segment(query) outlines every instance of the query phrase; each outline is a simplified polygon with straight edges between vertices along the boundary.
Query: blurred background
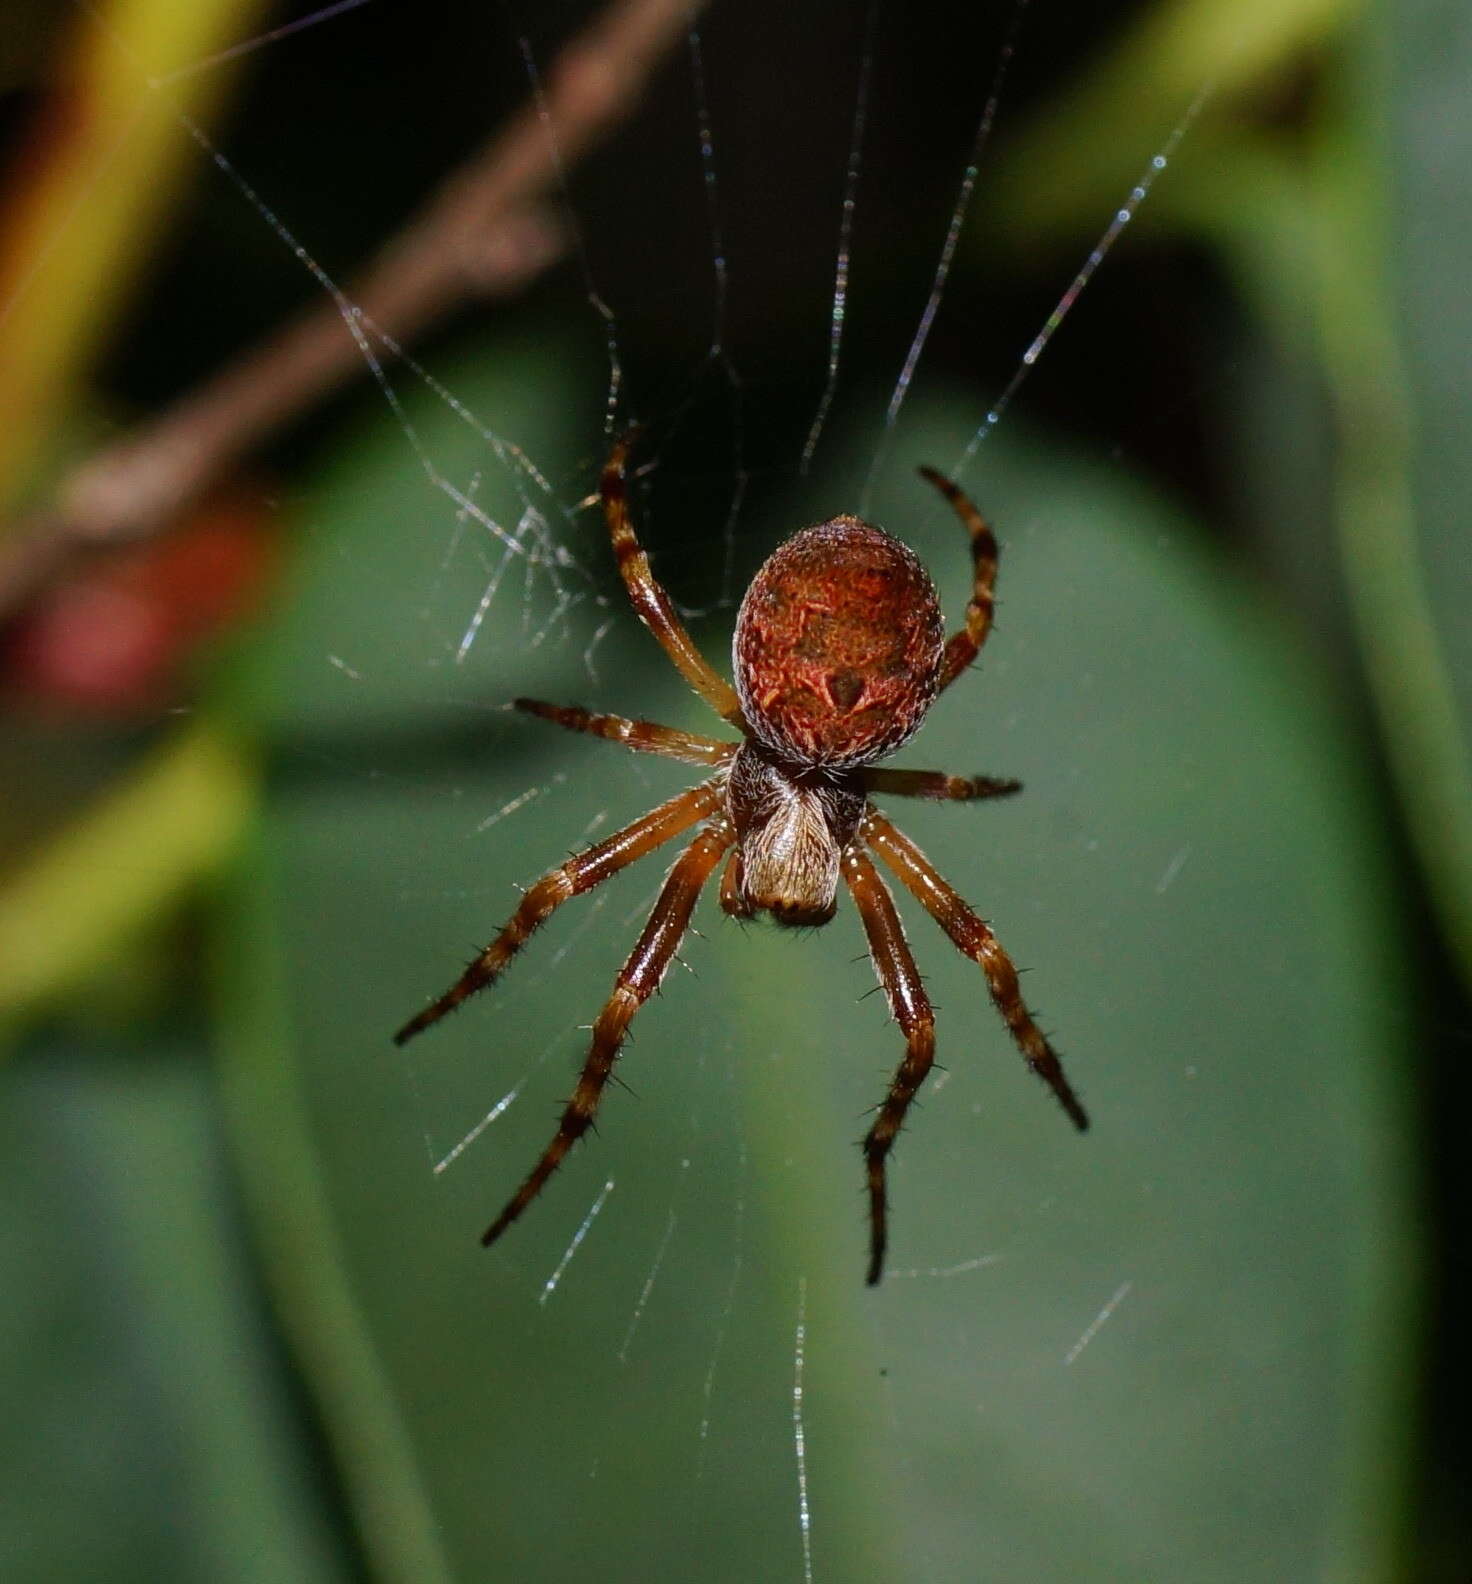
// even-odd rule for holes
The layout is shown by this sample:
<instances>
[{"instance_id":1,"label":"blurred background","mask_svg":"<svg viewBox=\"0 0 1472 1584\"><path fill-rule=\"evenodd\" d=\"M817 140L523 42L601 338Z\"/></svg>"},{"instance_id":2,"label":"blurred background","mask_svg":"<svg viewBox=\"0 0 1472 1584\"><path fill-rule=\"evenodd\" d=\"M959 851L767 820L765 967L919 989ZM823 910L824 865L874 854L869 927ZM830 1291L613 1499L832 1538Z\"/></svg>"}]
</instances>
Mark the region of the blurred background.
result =
<instances>
[{"instance_id":1,"label":"blurred background","mask_svg":"<svg viewBox=\"0 0 1472 1584\"><path fill-rule=\"evenodd\" d=\"M1421 1579L1468 1577L1464 1115L1472 958L1472 564L1462 534L1472 20L1445 0L922 5L425 4L12 0L0 22L0 690L0 996L5 1304L0 1570L12 1579ZM402 1053L388 1037L509 914L519 884L678 789L687 773L513 715L522 694L711 728L624 604L591 492L615 426L649 423L635 500L646 544L705 652L721 664L742 587L785 532L838 511L863 511L917 547L958 614L968 577L957 525L913 478L919 462L954 471L1000 525L999 631L900 762L1025 780L1007 805L894 810L1015 954L1096 1120L1077 1140L1019 1064L973 970L920 918L910 933L941 1014L939 1071L896 1154L889 1277L866 1292L857 1138L900 1052L849 912L811 936L738 929L706 902L679 970L640 1019L594 1138L492 1254L476 1238L544 1143L597 1009L654 896L659 859L562 910L497 989Z\"/></svg>"}]
</instances>

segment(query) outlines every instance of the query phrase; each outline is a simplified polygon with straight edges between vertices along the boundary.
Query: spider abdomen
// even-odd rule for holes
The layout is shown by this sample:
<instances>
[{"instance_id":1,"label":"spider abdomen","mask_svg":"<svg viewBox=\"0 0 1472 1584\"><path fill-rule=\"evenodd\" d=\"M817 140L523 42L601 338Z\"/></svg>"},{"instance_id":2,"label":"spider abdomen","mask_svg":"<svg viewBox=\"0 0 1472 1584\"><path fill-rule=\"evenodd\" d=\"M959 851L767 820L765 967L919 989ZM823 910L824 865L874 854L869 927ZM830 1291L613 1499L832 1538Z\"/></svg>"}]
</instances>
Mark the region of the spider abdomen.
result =
<instances>
[{"instance_id":1,"label":"spider abdomen","mask_svg":"<svg viewBox=\"0 0 1472 1584\"><path fill-rule=\"evenodd\" d=\"M853 516L840 516L793 535L761 567L742 601L732 645L735 677L745 717L755 735L768 746L802 763L842 767L867 763L893 752L915 732L936 695L943 651L943 622L935 587L915 553L883 531Z\"/></svg>"}]
</instances>

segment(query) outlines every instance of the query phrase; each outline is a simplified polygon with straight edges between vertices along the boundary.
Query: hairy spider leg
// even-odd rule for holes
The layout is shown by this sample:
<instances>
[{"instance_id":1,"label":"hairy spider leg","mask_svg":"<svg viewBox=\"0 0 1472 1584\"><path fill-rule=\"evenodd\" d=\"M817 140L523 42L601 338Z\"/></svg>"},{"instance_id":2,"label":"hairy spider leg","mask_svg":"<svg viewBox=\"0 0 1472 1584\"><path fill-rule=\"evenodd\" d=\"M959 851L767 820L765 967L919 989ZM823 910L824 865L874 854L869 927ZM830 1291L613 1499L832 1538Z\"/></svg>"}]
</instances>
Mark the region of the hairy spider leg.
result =
<instances>
[{"instance_id":1,"label":"hairy spider leg","mask_svg":"<svg viewBox=\"0 0 1472 1584\"><path fill-rule=\"evenodd\" d=\"M564 706L527 698L518 698L513 702L516 709L552 722L567 729L618 742L631 749L699 765L715 766L723 764L735 756L738 746L650 721L594 712L575 706Z\"/></svg>"},{"instance_id":2,"label":"hairy spider leg","mask_svg":"<svg viewBox=\"0 0 1472 1584\"><path fill-rule=\"evenodd\" d=\"M934 468L921 466L918 473L945 497L968 530L974 566L973 592L966 608L963 627L947 641L937 691L943 691L974 661L991 630L994 611L994 589L999 557L998 546L992 529L977 507L957 485Z\"/></svg>"},{"instance_id":3,"label":"hairy spider leg","mask_svg":"<svg viewBox=\"0 0 1472 1584\"><path fill-rule=\"evenodd\" d=\"M525 894L518 909L502 930L443 995L408 1021L393 1037L396 1045L402 1045L497 979L534 931L564 902L591 889L717 810L721 789L707 781L677 795L619 831L543 875Z\"/></svg>"},{"instance_id":4,"label":"hairy spider leg","mask_svg":"<svg viewBox=\"0 0 1472 1584\"><path fill-rule=\"evenodd\" d=\"M887 1158L913 1099L933 1065L935 1043L933 1011L888 888L866 854L855 845L843 857L844 876L863 923L873 964L894 1018L906 1038L906 1051L862 1146L866 1162L871 1234L867 1285L876 1285L881 1278L887 1243Z\"/></svg>"},{"instance_id":5,"label":"hairy spider leg","mask_svg":"<svg viewBox=\"0 0 1472 1584\"><path fill-rule=\"evenodd\" d=\"M606 521L619 569L635 611L689 685L722 717L739 726L743 720L740 703L733 686L714 671L698 650L676 612L669 596L652 574L647 555L640 544L629 519L625 463L635 434L630 432L617 441L602 472L600 490Z\"/></svg>"},{"instance_id":6,"label":"hairy spider leg","mask_svg":"<svg viewBox=\"0 0 1472 1584\"><path fill-rule=\"evenodd\" d=\"M719 895L720 906L727 915L739 919L750 919L754 914L754 910L746 900L742 889L743 867L741 852L739 846L731 852L722 874Z\"/></svg>"},{"instance_id":7,"label":"hairy spider leg","mask_svg":"<svg viewBox=\"0 0 1472 1584\"><path fill-rule=\"evenodd\" d=\"M1022 783L1016 779L984 777L962 778L942 772L881 767L867 767L860 773L865 791L890 795L946 801L966 801L1012 795L1022 790Z\"/></svg>"},{"instance_id":8,"label":"hairy spider leg","mask_svg":"<svg viewBox=\"0 0 1472 1584\"><path fill-rule=\"evenodd\" d=\"M638 941L616 979L614 990L594 1025L589 1052L574 1093L567 1104L554 1137L525 1180L481 1238L482 1246L490 1246L527 1208L594 1120L602 1095L634 1015L658 987L678 948L701 890L735 837L728 822L719 818L701 832L674 863Z\"/></svg>"},{"instance_id":9,"label":"hairy spider leg","mask_svg":"<svg viewBox=\"0 0 1472 1584\"><path fill-rule=\"evenodd\" d=\"M916 845L872 806L861 829L861 838L884 860L904 885L928 911L961 952L982 967L993 1000L1030 1069L1046 1082L1076 1128L1083 1132L1089 1126L1088 1117L1065 1076L1059 1056L1044 1036L1021 998L1017 970L989 927L944 879Z\"/></svg>"}]
</instances>

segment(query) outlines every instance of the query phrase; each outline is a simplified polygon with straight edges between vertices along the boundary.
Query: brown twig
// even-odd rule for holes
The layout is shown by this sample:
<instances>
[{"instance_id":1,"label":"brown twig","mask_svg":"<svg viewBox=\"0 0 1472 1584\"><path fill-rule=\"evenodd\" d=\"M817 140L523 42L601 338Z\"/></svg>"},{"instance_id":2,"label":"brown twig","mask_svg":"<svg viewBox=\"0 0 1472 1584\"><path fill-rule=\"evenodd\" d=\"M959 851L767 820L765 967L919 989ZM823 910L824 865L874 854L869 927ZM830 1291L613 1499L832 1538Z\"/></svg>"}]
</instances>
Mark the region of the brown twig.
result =
<instances>
[{"instance_id":1,"label":"brown twig","mask_svg":"<svg viewBox=\"0 0 1472 1584\"><path fill-rule=\"evenodd\" d=\"M616 0L557 57L543 92L447 180L422 211L384 248L345 299L329 291L325 299L150 421L93 455L62 479L51 508L20 523L0 549L0 617L8 616L86 550L148 537L163 530L244 454L366 366L358 338L367 326L404 345L473 296L507 295L525 284L564 250L565 230L541 197L596 140L632 109L654 67L687 23L699 0Z\"/></svg>"}]
</instances>

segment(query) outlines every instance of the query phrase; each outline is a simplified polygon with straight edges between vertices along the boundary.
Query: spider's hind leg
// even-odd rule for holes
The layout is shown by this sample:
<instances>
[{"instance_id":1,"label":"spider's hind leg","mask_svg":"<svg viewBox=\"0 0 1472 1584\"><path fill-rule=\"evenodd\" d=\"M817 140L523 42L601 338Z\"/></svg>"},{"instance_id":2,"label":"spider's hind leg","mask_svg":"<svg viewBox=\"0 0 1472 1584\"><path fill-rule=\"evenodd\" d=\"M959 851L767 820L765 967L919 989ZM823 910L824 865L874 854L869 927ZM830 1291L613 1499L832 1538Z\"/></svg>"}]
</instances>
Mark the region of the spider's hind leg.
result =
<instances>
[{"instance_id":1,"label":"spider's hind leg","mask_svg":"<svg viewBox=\"0 0 1472 1584\"><path fill-rule=\"evenodd\" d=\"M991 630L995 604L994 590L999 558L997 542L990 524L971 500L956 484L933 468L921 467L919 473L946 498L968 531L973 559L973 591L966 610L963 627L947 640L938 688L944 690L974 661Z\"/></svg>"},{"instance_id":2,"label":"spider's hind leg","mask_svg":"<svg viewBox=\"0 0 1472 1584\"><path fill-rule=\"evenodd\" d=\"M629 516L625 470L628 454L637 430L622 436L615 444L601 474L600 495L616 561L635 612L662 647L683 678L716 713L737 726L743 722L740 701L733 686L713 670L696 647L663 586L656 579Z\"/></svg>"}]
</instances>

